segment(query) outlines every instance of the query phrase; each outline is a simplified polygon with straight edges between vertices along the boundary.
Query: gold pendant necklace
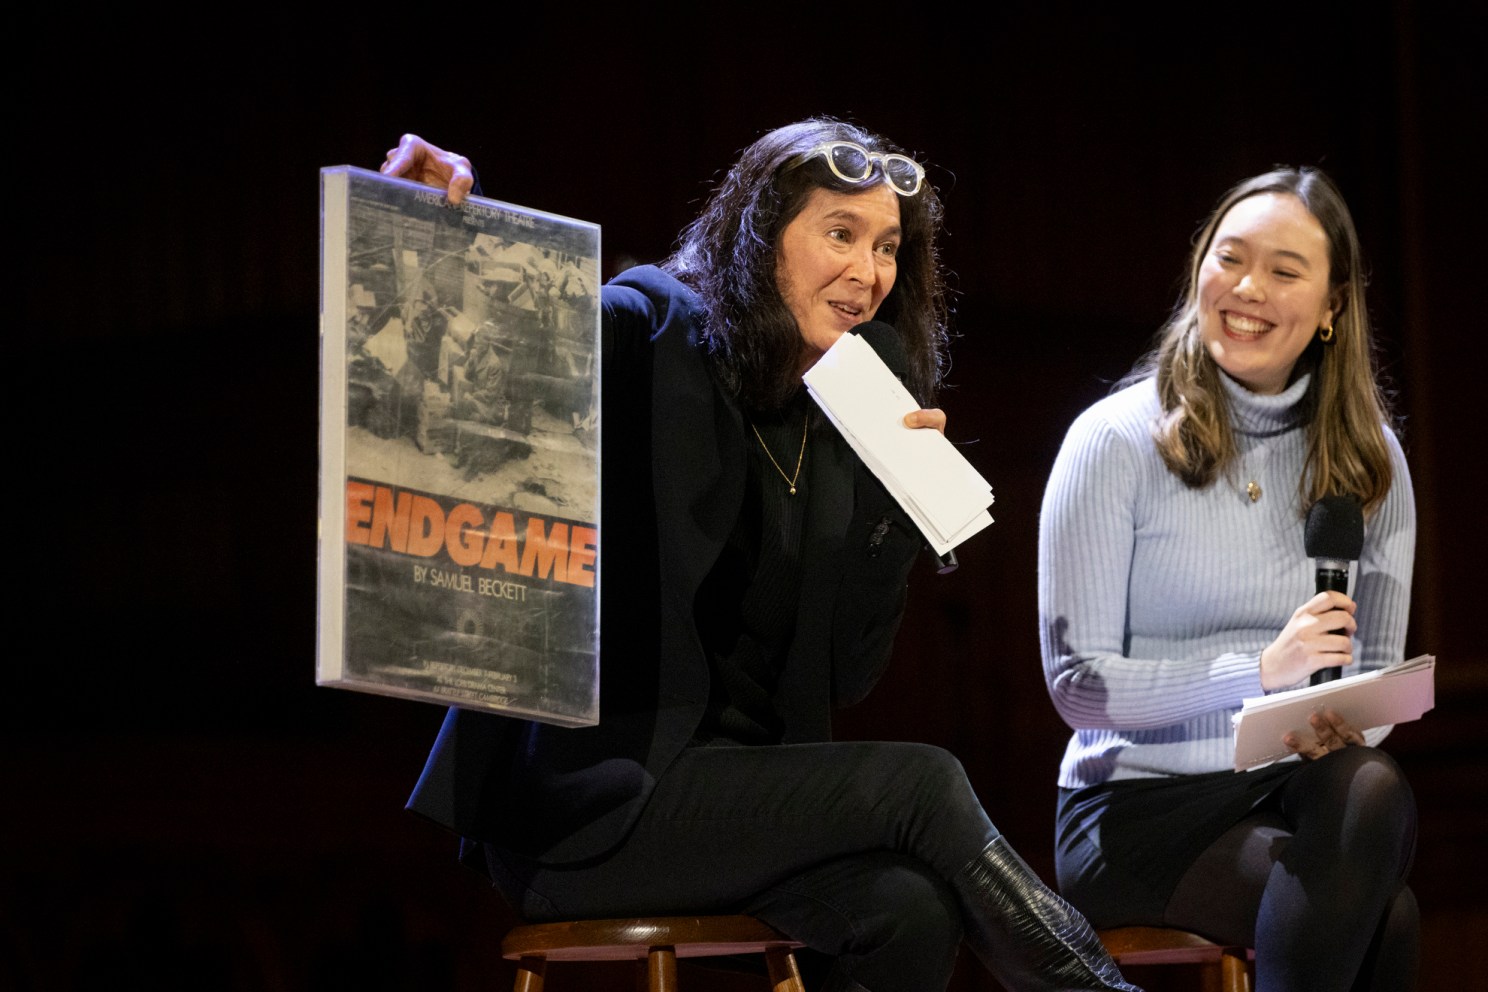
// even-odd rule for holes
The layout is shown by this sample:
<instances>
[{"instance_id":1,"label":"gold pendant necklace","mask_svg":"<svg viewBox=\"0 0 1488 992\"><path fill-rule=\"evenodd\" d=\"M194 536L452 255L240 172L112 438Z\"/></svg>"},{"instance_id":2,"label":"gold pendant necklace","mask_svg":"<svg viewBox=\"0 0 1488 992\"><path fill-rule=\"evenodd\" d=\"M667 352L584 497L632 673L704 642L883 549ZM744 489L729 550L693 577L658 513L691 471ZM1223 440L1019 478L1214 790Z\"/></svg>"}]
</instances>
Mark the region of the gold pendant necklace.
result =
<instances>
[{"instance_id":1,"label":"gold pendant necklace","mask_svg":"<svg viewBox=\"0 0 1488 992\"><path fill-rule=\"evenodd\" d=\"M1264 491L1258 480L1262 476L1266 474L1271 456L1271 448L1263 439L1257 443L1242 459L1242 463L1249 461L1255 463L1255 470L1245 473L1251 477L1244 487L1244 492L1252 505L1262 498Z\"/></svg>"},{"instance_id":2,"label":"gold pendant necklace","mask_svg":"<svg viewBox=\"0 0 1488 992\"><path fill-rule=\"evenodd\" d=\"M756 427L751 421L750 425L769 460L789 486L789 495L795 495L797 491L796 484L803 462L809 426L809 414L803 424L803 437L796 467L793 475L787 476L773 456Z\"/></svg>"}]
</instances>

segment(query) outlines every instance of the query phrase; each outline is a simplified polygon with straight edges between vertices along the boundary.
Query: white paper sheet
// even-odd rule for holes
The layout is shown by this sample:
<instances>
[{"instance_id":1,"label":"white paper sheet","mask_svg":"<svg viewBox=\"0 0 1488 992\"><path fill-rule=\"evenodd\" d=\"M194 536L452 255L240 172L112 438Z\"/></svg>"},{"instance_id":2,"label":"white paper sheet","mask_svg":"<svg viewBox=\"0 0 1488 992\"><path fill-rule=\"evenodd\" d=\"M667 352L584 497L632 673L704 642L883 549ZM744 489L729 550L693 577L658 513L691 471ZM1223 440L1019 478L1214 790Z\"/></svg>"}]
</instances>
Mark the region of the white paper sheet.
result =
<instances>
[{"instance_id":1,"label":"white paper sheet","mask_svg":"<svg viewBox=\"0 0 1488 992\"><path fill-rule=\"evenodd\" d=\"M939 431L905 427L902 419L919 405L869 344L856 334L843 334L804 376L808 391L853 448L915 522L937 554L942 555L993 522L987 508L994 502L990 485Z\"/></svg>"},{"instance_id":2,"label":"white paper sheet","mask_svg":"<svg viewBox=\"0 0 1488 992\"><path fill-rule=\"evenodd\" d=\"M1283 758L1293 753L1281 741L1286 732L1295 732L1306 746L1317 741L1308 719L1311 714L1325 707L1336 711L1360 731L1416 720L1434 706L1434 655L1422 655L1391 666L1329 682L1245 700L1241 711L1232 718L1235 729L1235 770L1243 770Z\"/></svg>"}]
</instances>

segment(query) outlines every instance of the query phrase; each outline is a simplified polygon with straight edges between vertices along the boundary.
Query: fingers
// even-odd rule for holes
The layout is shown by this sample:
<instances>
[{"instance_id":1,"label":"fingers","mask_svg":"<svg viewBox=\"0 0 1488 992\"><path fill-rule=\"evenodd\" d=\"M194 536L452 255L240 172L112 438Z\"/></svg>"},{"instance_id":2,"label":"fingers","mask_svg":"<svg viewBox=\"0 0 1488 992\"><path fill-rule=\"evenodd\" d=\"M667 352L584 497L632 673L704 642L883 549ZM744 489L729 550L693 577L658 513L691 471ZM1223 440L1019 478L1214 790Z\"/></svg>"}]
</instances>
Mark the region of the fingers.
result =
<instances>
[{"instance_id":1,"label":"fingers","mask_svg":"<svg viewBox=\"0 0 1488 992\"><path fill-rule=\"evenodd\" d=\"M452 155L452 174L447 186L447 196L450 202L457 205L470 193L474 185L474 175L469 160L463 156Z\"/></svg>"},{"instance_id":2,"label":"fingers","mask_svg":"<svg viewBox=\"0 0 1488 992\"><path fill-rule=\"evenodd\" d=\"M425 148L431 147L416 135L410 133L402 135L398 145L388 151L379 171L387 175L402 177L408 176L414 167L415 160L424 153Z\"/></svg>"},{"instance_id":3,"label":"fingers","mask_svg":"<svg viewBox=\"0 0 1488 992\"><path fill-rule=\"evenodd\" d=\"M1366 741L1362 734L1333 709L1324 709L1309 716L1309 725L1313 732L1310 740L1295 732L1289 732L1282 737L1284 745L1307 760L1314 760L1329 753L1351 745L1364 745Z\"/></svg>"},{"instance_id":4,"label":"fingers","mask_svg":"<svg viewBox=\"0 0 1488 992\"><path fill-rule=\"evenodd\" d=\"M1318 593L1300 608L1300 610L1317 614L1333 611L1343 611L1352 616L1356 609L1356 602L1343 593L1333 590L1328 590Z\"/></svg>"},{"instance_id":5,"label":"fingers","mask_svg":"<svg viewBox=\"0 0 1488 992\"><path fill-rule=\"evenodd\" d=\"M906 414L903 421L906 426L913 428L932 428L944 435L947 418L945 413L936 407L928 409L923 409Z\"/></svg>"},{"instance_id":6,"label":"fingers","mask_svg":"<svg viewBox=\"0 0 1488 992\"><path fill-rule=\"evenodd\" d=\"M1350 745L1361 745L1366 743L1362 734L1353 725L1331 708L1326 708L1319 712L1312 714L1309 721L1320 741L1332 751Z\"/></svg>"},{"instance_id":7,"label":"fingers","mask_svg":"<svg viewBox=\"0 0 1488 992\"><path fill-rule=\"evenodd\" d=\"M1304 655L1310 672L1323 668L1344 667L1352 663L1352 641L1357 629L1353 602L1338 592L1320 593L1297 611L1294 620L1297 643Z\"/></svg>"},{"instance_id":8,"label":"fingers","mask_svg":"<svg viewBox=\"0 0 1488 992\"><path fill-rule=\"evenodd\" d=\"M445 151L415 134L410 133L403 135L396 147L388 151L380 170L383 174L405 178L445 190L450 204L460 204L473 187L474 177L469 160L459 154Z\"/></svg>"},{"instance_id":9,"label":"fingers","mask_svg":"<svg viewBox=\"0 0 1488 992\"><path fill-rule=\"evenodd\" d=\"M1314 760L1322 757L1328 753L1330 749L1318 740L1313 740L1306 743L1295 733L1288 733L1283 738L1283 743L1292 751L1306 760Z\"/></svg>"},{"instance_id":10,"label":"fingers","mask_svg":"<svg viewBox=\"0 0 1488 992\"><path fill-rule=\"evenodd\" d=\"M1297 608L1275 641L1264 649L1261 656L1261 683L1268 692L1297 683L1319 669L1341 667L1352 664L1352 644L1357 628L1354 602L1342 593L1327 591L1316 595Z\"/></svg>"},{"instance_id":11,"label":"fingers","mask_svg":"<svg viewBox=\"0 0 1488 992\"><path fill-rule=\"evenodd\" d=\"M1316 595L1296 610L1293 615L1294 620L1309 621L1318 631L1329 631L1342 630L1351 636L1357 630L1357 622L1354 618L1356 603L1345 595L1335 591L1326 591Z\"/></svg>"},{"instance_id":12,"label":"fingers","mask_svg":"<svg viewBox=\"0 0 1488 992\"><path fill-rule=\"evenodd\" d=\"M1338 593L1327 593L1315 598L1309 605L1316 604L1315 608L1318 612L1309 613L1299 634L1312 671L1327 668L1342 668L1352 664L1353 637L1357 631L1357 622L1353 616L1354 603ZM1345 601L1343 605L1331 597L1340 597Z\"/></svg>"}]
</instances>

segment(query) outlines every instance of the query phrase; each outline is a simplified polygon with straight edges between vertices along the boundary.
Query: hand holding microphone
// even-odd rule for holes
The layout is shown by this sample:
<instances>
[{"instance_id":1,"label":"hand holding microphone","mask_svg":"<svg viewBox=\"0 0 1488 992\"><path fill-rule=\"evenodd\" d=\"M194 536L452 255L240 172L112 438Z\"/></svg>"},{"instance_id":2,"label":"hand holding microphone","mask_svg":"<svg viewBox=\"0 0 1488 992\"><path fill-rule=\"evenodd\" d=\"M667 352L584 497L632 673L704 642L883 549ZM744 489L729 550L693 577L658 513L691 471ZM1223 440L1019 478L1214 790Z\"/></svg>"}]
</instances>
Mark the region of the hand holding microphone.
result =
<instances>
[{"instance_id":1,"label":"hand holding microphone","mask_svg":"<svg viewBox=\"0 0 1488 992\"><path fill-rule=\"evenodd\" d=\"M1355 603L1346 595L1350 567L1362 552L1362 514L1356 501L1350 498L1330 496L1315 504L1308 513L1305 532L1306 554L1314 559L1316 595L1294 611L1279 636L1261 653L1261 683L1268 692L1287 687L1310 675L1314 685L1337 678L1341 668L1352 662L1352 636L1356 628L1354 617Z\"/></svg>"},{"instance_id":2,"label":"hand holding microphone","mask_svg":"<svg viewBox=\"0 0 1488 992\"><path fill-rule=\"evenodd\" d=\"M1362 510L1357 500L1349 496L1329 495L1316 502L1309 511L1305 527L1305 553L1315 560L1315 591L1319 593L1334 591L1347 594L1350 566L1361 556L1364 532ZM1311 684L1316 685L1338 678L1341 666L1320 668L1311 675ZM1351 625L1346 633L1353 633Z\"/></svg>"}]
</instances>

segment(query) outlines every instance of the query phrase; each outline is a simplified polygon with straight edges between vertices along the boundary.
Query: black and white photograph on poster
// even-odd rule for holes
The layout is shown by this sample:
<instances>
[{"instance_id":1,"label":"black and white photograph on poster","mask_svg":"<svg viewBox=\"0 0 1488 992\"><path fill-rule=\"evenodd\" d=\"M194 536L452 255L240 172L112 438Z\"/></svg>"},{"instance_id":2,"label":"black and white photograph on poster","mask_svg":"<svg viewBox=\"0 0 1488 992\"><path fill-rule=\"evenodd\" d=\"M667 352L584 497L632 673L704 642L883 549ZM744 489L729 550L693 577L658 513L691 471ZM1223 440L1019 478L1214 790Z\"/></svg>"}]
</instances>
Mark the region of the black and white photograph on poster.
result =
<instances>
[{"instance_id":1,"label":"black and white photograph on poster","mask_svg":"<svg viewBox=\"0 0 1488 992\"><path fill-rule=\"evenodd\" d=\"M319 683L512 713L566 725L586 725L597 721L598 388L598 226L475 197L453 208L438 191L352 167L323 170L322 493L321 642Z\"/></svg>"}]
</instances>

